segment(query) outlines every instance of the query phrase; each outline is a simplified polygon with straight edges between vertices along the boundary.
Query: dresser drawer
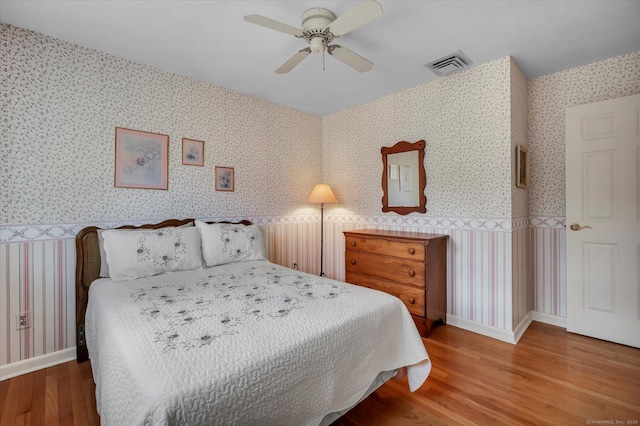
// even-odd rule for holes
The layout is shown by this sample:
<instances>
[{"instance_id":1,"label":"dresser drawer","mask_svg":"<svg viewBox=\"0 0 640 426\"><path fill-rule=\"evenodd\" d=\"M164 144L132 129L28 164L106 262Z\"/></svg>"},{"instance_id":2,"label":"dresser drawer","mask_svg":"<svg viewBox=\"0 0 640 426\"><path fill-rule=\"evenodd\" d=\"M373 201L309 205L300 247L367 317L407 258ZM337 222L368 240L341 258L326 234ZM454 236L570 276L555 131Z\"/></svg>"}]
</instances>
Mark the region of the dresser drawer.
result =
<instances>
[{"instance_id":1,"label":"dresser drawer","mask_svg":"<svg viewBox=\"0 0 640 426\"><path fill-rule=\"evenodd\" d=\"M424 290L374 278L373 277L347 272L346 277L347 282L365 287L382 291L397 297L406 305L410 313L424 317L426 312L425 307L425 294Z\"/></svg>"},{"instance_id":2,"label":"dresser drawer","mask_svg":"<svg viewBox=\"0 0 640 426\"><path fill-rule=\"evenodd\" d=\"M384 238L368 237L362 237L346 236L346 249L373 253L384 254L388 256L392 256L421 261L425 261L425 248L424 243L407 241L408 242L396 241L392 241Z\"/></svg>"},{"instance_id":3,"label":"dresser drawer","mask_svg":"<svg viewBox=\"0 0 640 426\"><path fill-rule=\"evenodd\" d=\"M396 257L392 257L347 250L345 254L346 271L375 277L397 282L406 285L410 285L425 288L425 266L424 262L414 261Z\"/></svg>"},{"instance_id":4,"label":"dresser drawer","mask_svg":"<svg viewBox=\"0 0 640 426\"><path fill-rule=\"evenodd\" d=\"M345 231L345 273L347 282L385 292L400 298L409 310L421 336L428 337L434 324L438 322L446 323L447 295L446 281L447 263L446 256L448 235L389 230L362 229Z\"/></svg>"}]
</instances>

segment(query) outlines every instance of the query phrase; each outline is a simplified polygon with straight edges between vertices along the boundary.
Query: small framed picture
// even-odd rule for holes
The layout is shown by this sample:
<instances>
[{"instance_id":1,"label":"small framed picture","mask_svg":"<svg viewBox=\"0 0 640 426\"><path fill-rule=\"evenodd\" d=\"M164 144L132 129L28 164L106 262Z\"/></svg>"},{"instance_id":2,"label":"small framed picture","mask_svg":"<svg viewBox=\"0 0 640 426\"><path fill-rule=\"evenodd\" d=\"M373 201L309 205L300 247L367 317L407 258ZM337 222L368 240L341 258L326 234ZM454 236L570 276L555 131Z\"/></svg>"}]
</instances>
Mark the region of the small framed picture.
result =
<instances>
[{"instance_id":1,"label":"small framed picture","mask_svg":"<svg viewBox=\"0 0 640 426\"><path fill-rule=\"evenodd\" d=\"M169 136L155 133L116 127L115 132L115 171L114 186L124 188L157 189L168 190L168 152Z\"/></svg>"},{"instance_id":2,"label":"small framed picture","mask_svg":"<svg viewBox=\"0 0 640 426\"><path fill-rule=\"evenodd\" d=\"M204 141L200 141L186 138L182 138L182 164L185 165L200 166L204 166Z\"/></svg>"},{"instance_id":3,"label":"small framed picture","mask_svg":"<svg viewBox=\"0 0 640 426\"><path fill-rule=\"evenodd\" d=\"M234 191L234 168L230 167L223 167L215 166L215 191Z\"/></svg>"},{"instance_id":4,"label":"small framed picture","mask_svg":"<svg viewBox=\"0 0 640 426\"><path fill-rule=\"evenodd\" d=\"M528 150L522 146L518 145L516 148L516 186L522 188L528 188L529 184L529 178L528 155Z\"/></svg>"}]
</instances>

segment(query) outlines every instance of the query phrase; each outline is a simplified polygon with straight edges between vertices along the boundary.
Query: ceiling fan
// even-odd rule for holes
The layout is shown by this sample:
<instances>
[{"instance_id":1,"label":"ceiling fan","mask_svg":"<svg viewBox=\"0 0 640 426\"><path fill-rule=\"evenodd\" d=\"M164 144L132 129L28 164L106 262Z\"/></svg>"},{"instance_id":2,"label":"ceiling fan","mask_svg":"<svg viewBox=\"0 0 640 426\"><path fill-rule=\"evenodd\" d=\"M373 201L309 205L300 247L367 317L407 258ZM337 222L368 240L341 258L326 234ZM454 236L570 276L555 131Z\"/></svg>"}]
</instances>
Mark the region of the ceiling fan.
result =
<instances>
[{"instance_id":1,"label":"ceiling fan","mask_svg":"<svg viewBox=\"0 0 640 426\"><path fill-rule=\"evenodd\" d=\"M349 66L360 72L367 72L373 67L373 63L343 46L331 44L334 40L382 15L382 9L380 4L374 0L363 0L356 6L337 18L333 12L324 8L312 8L302 14L302 29L291 26L257 14L244 16L245 21L286 33L305 40L310 46L302 49L295 54L274 72L284 74L289 72L311 53L322 53L327 52Z\"/></svg>"}]
</instances>

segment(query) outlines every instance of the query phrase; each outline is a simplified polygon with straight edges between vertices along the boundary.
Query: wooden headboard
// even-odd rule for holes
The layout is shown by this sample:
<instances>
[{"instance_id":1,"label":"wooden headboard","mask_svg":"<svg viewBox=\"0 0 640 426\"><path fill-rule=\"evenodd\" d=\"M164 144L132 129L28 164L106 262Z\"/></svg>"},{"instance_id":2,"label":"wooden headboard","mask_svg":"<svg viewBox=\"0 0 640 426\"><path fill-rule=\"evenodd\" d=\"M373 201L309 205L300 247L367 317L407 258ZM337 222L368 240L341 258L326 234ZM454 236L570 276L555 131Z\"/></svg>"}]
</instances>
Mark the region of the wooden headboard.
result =
<instances>
[{"instance_id":1,"label":"wooden headboard","mask_svg":"<svg viewBox=\"0 0 640 426\"><path fill-rule=\"evenodd\" d=\"M86 345L84 328L85 316L88 300L88 294L91 283L100 277L101 261L97 230L100 228L93 226L82 229L76 237L76 334L77 360L80 362L88 359L88 351ZM194 221L194 219L186 219L182 220L174 219L170 219L156 224L148 224L137 227L130 225L123 226L115 229L154 229L184 225ZM236 223L246 225L251 225L251 222L244 220ZM231 222L223 221L218 223L233 223Z\"/></svg>"}]
</instances>

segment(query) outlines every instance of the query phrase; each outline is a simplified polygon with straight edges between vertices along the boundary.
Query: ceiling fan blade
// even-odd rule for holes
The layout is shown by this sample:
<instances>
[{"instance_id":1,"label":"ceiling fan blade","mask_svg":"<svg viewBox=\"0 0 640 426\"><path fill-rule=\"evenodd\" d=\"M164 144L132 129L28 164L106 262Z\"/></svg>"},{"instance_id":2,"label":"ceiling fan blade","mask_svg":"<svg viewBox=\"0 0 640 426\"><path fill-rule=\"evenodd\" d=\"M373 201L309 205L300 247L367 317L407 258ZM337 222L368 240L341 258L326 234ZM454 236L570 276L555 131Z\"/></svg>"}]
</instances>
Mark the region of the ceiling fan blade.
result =
<instances>
[{"instance_id":1,"label":"ceiling fan blade","mask_svg":"<svg viewBox=\"0 0 640 426\"><path fill-rule=\"evenodd\" d=\"M346 48L342 47L338 45L332 45L328 52L330 54L351 67L360 72L366 72L371 70L374 64L361 56Z\"/></svg>"},{"instance_id":2,"label":"ceiling fan blade","mask_svg":"<svg viewBox=\"0 0 640 426\"><path fill-rule=\"evenodd\" d=\"M276 73L280 74L284 74L290 72L294 68L304 59L311 53L311 48L306 48L301 50L295 54L275 71Z\"/></svg>"},{"instance_id":3,"label":"ceiling fan blade","mask_svg":"<svg viewBox=\"0 0 640 426\"><path fill-rule=\"evenodd\" d=\"M298 37L302 37L302 31L299 29L289 25L280 22L260 15L255 14L253 15L248 15L244 16L244 20L248 22L293 35Z\"/></svg>"},{"instance_id":4,"label":"ceiling fan blade","mask_svg":"<svg viewBox=\"0 0 640 426\"><path fill-rule=\"evenodd\" d=\"M361 26L382 15L383 12L380 4L374 0L363 0L362 2L339 17L328 26L331 33L336 37L341 36Z\"/></svg>"}]
</instances>

